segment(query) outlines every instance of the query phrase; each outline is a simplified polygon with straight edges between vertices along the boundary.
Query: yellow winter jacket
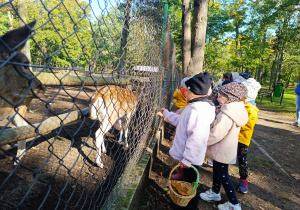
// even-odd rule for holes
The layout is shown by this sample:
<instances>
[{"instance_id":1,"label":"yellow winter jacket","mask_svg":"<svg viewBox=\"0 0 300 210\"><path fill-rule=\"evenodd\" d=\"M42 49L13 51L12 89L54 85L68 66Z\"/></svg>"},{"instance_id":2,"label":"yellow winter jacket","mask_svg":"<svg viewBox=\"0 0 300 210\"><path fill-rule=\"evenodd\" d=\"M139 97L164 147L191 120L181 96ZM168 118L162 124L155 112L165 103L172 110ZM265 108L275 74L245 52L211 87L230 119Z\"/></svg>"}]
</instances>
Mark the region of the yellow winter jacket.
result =
<instances>
[{"instance_id":1,"label":"yellow winter jacket","mask_svg":"<svg viewBox=\"0 0 300 210\"><path fill-rule=\"evenodd\" d=\"M174 92L173 97L175 100L176 98L175 106L179 109L187 106L186 98L185 97L182 92L184 92L186 91L183 91L184 89L183 90L178 90Z\"/></svg>"},{"instance_id":2,"label":"yellow winter jacket","mask_svg":"<svg viewBox=\"0 0 300 210\"><path fill-rule=\"evenodd\" d=\"M247 124L242 127L241 128L239 135L239 139L238 142L244 144L248 146L250 145L252 134L253 136L254 127L258 118L258 112L259 110L253 104L249 103L248 103L246 104L245 105L245 109L247 110L248 114L248 120Z\"/></svg>"}]
</instances>

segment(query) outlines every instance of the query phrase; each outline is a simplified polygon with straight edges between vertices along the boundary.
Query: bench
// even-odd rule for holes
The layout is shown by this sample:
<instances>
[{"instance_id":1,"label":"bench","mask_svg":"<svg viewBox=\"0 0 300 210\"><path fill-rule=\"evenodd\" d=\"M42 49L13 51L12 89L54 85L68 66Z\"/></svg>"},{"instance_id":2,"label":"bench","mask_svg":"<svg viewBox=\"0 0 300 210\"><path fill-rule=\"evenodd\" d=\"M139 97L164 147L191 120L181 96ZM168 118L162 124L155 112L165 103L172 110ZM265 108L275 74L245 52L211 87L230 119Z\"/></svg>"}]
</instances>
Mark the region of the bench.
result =
<instances>
[{"instance_id":1,"label":"bench","mask_svg":"<svg viewBox=\"0 0 300 210\"><path fill-rule=\"evenodd\" d=\"M274 90L275 89L269 90L271 89L261 88L259 92L258 91L258 96L262 97L261 98L260 103L262 102L263 97L270 97L272 103L272 97Z\"/></svg>"}]
</instances>

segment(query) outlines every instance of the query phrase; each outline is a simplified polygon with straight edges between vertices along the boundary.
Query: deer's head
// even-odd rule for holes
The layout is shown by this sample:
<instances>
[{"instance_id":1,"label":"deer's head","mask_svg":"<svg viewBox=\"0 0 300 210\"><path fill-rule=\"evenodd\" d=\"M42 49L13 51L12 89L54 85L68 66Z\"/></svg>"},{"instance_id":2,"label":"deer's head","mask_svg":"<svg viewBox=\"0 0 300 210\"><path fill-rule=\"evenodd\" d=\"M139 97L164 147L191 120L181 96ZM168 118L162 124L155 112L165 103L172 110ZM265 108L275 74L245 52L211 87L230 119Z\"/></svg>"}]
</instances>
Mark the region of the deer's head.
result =
<instances>
[{"instance_id":1,"label":"deer's head","mask_svg":"<svg viewBox=\"0 0 300 210\"><path fill-rule=\"evenodd\" d=\"M31 71L28 65L29 61L25 54L20 51L24 46L31 32L31 28L35 25L35 21L24 26L14 30L8 32L0 37L0 95L4 97L6 100L13 101L12 98L20 100L25 96L26 99L35 97L45 92L45 87L41 83L34 75Z\"/></svg>"}]
</instances>

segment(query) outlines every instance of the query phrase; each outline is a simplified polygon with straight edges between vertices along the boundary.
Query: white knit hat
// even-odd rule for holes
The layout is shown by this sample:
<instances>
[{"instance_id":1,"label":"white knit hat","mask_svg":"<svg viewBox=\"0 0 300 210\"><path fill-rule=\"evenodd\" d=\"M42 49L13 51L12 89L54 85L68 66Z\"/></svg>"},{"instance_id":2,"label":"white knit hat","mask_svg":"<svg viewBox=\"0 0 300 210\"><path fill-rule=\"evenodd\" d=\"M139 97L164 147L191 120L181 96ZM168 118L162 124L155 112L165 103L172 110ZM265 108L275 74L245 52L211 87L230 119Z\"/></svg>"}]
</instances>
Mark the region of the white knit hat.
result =
<instances>
[{"instance_id":1,"label":"white knit hat","mask_svg":"<svg viewBox=\"0 0 300 210\"><path fill-rule=\"evenodd\" d=\"M231 72L232 77L232 81L233 81L239 77L239 73L237 72Z\"/></svg>"},{"instance_id":2,"label":"white knit hat","mask_svg":"<svg viewBox=\"0 0 300 210\"><path fill-rule=\"evenodd\" d=\"M242 83L247 89L247 93L246 97L248 101L253 100L257 97L258 91L260 90L261 86L259 82L257 82L254 78L250 78L244 81L242 81Z\"/></svg>"},{"instance_id":3,"label":"white knit hat","mask_svg":"<svg viewBox=\"0 0 300 210\"><path fill-rule=\"evenodd\" d=\"M233 80L235 81L233 82L236 82L241 83L246 80L246 79L241 76L239 76Z\"/></svg>"},{"instance_id":4,"label":"white knit hat","mask_svg":"<svg viewBox=\"0 0 300 210\"><path fill-rule=\"evenodd\" d=\"M223 81L221 81L217 83L217 86L220 87L222 86Z\"/></svg>"},{"instance_id":5,"label":"white knit hat","mask_svg":"<svg viewBox=\"0 0 300 210\"><path fill-rule=\"evenodd\" d=\"M186 77L182 79L181 84L181 86L184 90L185 86L185 82L190 79L190 77Z\"/></svg>"}]
</instances>

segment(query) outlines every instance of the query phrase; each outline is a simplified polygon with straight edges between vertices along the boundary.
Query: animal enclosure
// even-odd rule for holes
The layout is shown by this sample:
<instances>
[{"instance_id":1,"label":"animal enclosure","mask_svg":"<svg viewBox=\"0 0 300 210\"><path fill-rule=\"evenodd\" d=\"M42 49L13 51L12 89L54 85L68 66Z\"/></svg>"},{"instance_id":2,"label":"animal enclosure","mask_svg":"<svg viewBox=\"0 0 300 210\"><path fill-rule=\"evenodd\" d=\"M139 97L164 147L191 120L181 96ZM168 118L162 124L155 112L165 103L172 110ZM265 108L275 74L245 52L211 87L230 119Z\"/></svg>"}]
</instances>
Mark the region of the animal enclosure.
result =
<instances>
[{"instance_id":1,"label":"animal enclosure","mask_svg":"<svg viewBox=\"0 0 300 210\"><path fill-rule=\"evenodd\" d=\"M159 120L155 116L157 107L170 108L173 93L181 79L181 72L176 68L175 57L175 47L170 35L170 30L167 23L167 10L161 2L156 0L144 1L93 1L74 0L20 1L0 1L0 120L0 206L4 209L87 209L110 208L120 196L119 192L126 183L140 156L151 142L159 124Z\"/></svg>"}]
</instances>

